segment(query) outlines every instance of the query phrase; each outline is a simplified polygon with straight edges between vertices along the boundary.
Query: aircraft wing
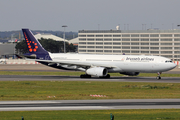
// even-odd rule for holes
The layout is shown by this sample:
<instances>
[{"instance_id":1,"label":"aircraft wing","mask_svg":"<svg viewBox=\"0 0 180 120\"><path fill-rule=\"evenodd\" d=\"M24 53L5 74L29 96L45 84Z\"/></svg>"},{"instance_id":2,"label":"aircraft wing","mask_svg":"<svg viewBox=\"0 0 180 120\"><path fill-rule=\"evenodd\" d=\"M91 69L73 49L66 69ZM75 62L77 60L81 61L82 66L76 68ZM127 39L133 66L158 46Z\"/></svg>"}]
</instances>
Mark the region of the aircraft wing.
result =
<instances>
[{"instance_id":1,"label":"aircraft wing","mask_svg":"<svg viewBox=\"0 0 180 120\"><path fill-rule=\"evenodd\" d=\"M90 62L92 63L85 61L86 62L78 61L59 61L45 60L41 60L38 59L34 60L41 63L42 62L48 63L50 65L58 64L61 65L76 66L83 67L83 68L88 67L95 66L109 68L115 68L116 66L111 65L98 62L99 63L94 63Z\"/></svg>"}]
</instances>

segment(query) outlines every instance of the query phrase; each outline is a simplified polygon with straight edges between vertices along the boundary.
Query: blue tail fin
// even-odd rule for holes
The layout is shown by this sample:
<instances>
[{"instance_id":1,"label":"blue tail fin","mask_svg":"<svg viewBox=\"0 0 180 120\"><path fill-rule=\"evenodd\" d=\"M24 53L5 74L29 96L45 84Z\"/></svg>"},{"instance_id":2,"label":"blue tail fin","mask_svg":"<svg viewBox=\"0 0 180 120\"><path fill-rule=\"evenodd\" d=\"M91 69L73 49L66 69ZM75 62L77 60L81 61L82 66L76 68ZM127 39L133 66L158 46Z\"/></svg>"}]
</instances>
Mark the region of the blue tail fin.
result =
<instances>
[{"instance_id":1,"label":"blue tail fin","mask_svg":"<svg viewBox=\"0 0 180 120\"><path fill-rule=\"evenodd\" d=\"M38 59L51 60L50 56L49 58L49 53L45 50L39 42L34 36L32 32L28 29L22 29L23 34L27 45L27 47L29 51L28 55L27 53L26 55L32 56L30 55L36 55L36 59Z\"/></svg>"},{"instance_id":2,"label":"blue tail fin","mask_svg":"<svg viewBox=\"0 0 180 120\"><path fill-rule=\"evenodd\" d=\"M34 36L30 30L28 29L22 29L23 33L27 46L30 53L47 53L47 52L42 46L39 42Z\"/></svg>"}]
</instances>

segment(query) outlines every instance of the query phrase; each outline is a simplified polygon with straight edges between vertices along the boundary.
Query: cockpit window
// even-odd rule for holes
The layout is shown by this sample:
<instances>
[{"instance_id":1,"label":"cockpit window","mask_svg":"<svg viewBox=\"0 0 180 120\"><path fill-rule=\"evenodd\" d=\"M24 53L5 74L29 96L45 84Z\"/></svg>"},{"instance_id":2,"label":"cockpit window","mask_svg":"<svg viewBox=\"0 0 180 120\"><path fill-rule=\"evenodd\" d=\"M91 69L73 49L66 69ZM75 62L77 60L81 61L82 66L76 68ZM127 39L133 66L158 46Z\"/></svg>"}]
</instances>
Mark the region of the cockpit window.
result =
<instances>
[{"instance_id":1,"label":"cockpit window","mask_svg":"<svg viewBox=\"0 0 180 120\"><path fill-rule=\"evenodd\" d=\"M172 63L172 60L168 60L166 61L164 62L166 63Z\"/></svg>"}]
</instances>

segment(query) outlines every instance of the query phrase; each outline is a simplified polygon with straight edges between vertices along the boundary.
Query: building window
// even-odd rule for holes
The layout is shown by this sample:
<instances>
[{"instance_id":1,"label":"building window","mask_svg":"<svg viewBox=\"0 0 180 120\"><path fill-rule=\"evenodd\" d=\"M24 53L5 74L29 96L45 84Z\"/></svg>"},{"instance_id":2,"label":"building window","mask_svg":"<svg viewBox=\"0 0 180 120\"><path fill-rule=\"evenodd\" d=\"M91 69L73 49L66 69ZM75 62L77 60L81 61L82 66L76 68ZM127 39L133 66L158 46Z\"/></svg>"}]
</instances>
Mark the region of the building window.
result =
<instances>
[{"instance_id":1,"label":"building window","mask_svg":"<svg viewBox=\"0 0 180 120\"><path fill-rule=\"evenodd\" d=\"M130 37L130 35L128 34L122 34L122 37Z\"/></svg>"},{"instance_id":2,"label":"building window","mask_svg":"<svg viewBox=\"0 0 180 120\"><path fill-rule=\"evenodd\" d=\"M130 43L125 43L127 42L123 43L121 44L123 45L130 45Z\"/></svg>"},{"instance_id":3,"label":"building window","mask_svg":"<svg viewBox=\"0 0 180 120\"><path fill-rule=\"evenodd\" d=\"M104 37L112 37L112 35L104 35Z\"/></svg>"},{"instance_id":4,"label":"building window","mask_svg":"<svg viewBox=\"0 0 180 120\"><path fill-rule=\"evenodd\" d=\"M112 45L112 42L105 42L104 45Z\"/></svg>"},{"instance_id":5,"label":"building window","mask_svg":"<svg viewBox=\"0 0 180 120\"><path fill-rule=\"evenodd\" d=\"M149 37L149 34L141 34L141 37Z\"/></svg>"},{"instance_id":6,"label":"building window","mask_svg":"<svg viewBox=\"0 0 180 120\"><path fill-rule=\"evenodd\" d=\"M162 34L159 36L164 37L172 37L172 34Z\"/></svg>"},{"instance_id":7,"label":"building window","mask_svg":"<svg viewBox=\"0 0 180 120\"><path fill-rule=\"evenodd\" d=\"M172 49L172 47L161 47L161 49Z\"/></svg>"},{"instance_id":8,"label":"building window","mask_svg":"<svg viewBox=\"0 0 180 120\"><path fill-rule=\"evenodd\" d=\"M94 44L94 42L87 42L87 44Z\"/></svg>"},{"instance_id":9,"label":"building window","mask_svg":"<svg viewBox=\"0 0 180 120\"><path fill-rule=\"evenodd\" d=\"M149 47L141 47L141 49L149 49Z\"/></svg>"},{"instance_id":10,"label":"building window","mask_svg":"<svg viewBox=\"0 0 180 120\"><path fill-rule=\"evenodd\" d=\"M150 39L150 41L159 41L159 39Z\"/></svg>"},{"instance_id":11,"label":"building window","mask_svg":"<svg viewBox=\"0 0 180 120\"><path fill-rule=\"evenodd\" d=\"M172 41L172 39L161 39L161 41Z\"/></svg>"},{"instance_id":12,"label":"building window","mask_svg":"<svg viewBox=\"0 0 180 120\"><path fill-rule=\"evenodd\" d=\"M131 34L131 37L139 37L139 34Z\"/></svg>"},{"instance_id":13,"label":"building window","mask_svg":"<svg viewBox=\"0 0 180 120\"><path fill-rule=\"evenodd\" d=\"M121 47L119 46L113 46L113 49L121 49Z\"/></svg>"},{"instance_id":14,"label":"building window","mask_svg":"<svg viewBox=\"0 0 180 120\"><path fill-rule=\"evenodd\" d=\"M149 51L141 51L141 53L149 53Z\"/></svg>"},{"instance_id":15,"label":"building window","mask_svg":"<svg viewBox=\"0 0 180 120\"><path fill-rule=\"evenodd\" d=\"M161 45L172 45L172 43L161 43Z\"/></svg>"},{"instance_id":16,"label":"building window","mask_svg":"<svg viewBox=\"0 0 180 120\"><path fill-rule=\"evenodd\" d=\"M172 51L161 51L161 54L172 54Z\"/></svg>"},{"instance_id":17,"label":"building window","mask_svg":"<svg viewBox=\"0 0 180 120\"><path fill-rule=\"evenodd\" d=\"M122 53L130 53L130 51L126 50L122 50Z\"/></svg>"},{"instance_id":18,"label":"building window","mask_svg":"<svg viewBox=\"0 0 180 120\"><path fill-rule=\"evenodd\" d=\"M79 46L79 48L86 48L86 46Z\"/></svg>"},{"instance_id":19,"label":"building window","mask_svg":"<svg viewBox=\"0 0 180 120\"><path fill-rule=\"evenodd\" d=\"M113 37L121 37L121 35L113 35Z\"/></svg>"},{"instance_id":20,"label":"building window","mask_svg":"<svg viewBox=\"0 0 180 120\"><path fill-rule=\"evenodd\" d=\"M103 45L103 42L96 42L97 45Z\"/></svg>"},{"instance_id":21,"label":"building window","mask_svg":"<svg viewBox=\"0 0 180 120\"><path fill-rule=\"evenodd\" d=\"M131 39L131 41L139 41L139 39Z\"/></svg>"},{"instance_id":22,"label":"building window","mask_svg":"<svg viewBox=\"0 0 180 120\"><path fill-rule=\"evenodd\" d=\"M180 37L180 34L174 34L174 37Z\"/></svg>"},{"instance_id":23,"label":"building window","mask_svg":"<svg viewBox=\"0 0 180 120\"><path fill-rule=\"evenodd\" d=\"M112 49L112 46L104 46L104 48L108 49Z\"/></svg>"},{"instance_id":24,"label":"building window","mask_svg":"<svg viewBox=\"0 0 180 120\"><path fill-rule=\"evenodd\" d=\"M87 48L94 48L94 46L87 46Z\"/></svg>"},{"instance_id":25,"label":"building window","mask_svg":"<svg viewBox=\"0 0 180 120\"><path fill-rule=\"evenodd\" d=\"M131 45L139 45L139 43L131 43Z\"/></svg>"},{"instance_id":26,"label":"building window","mask_svg":"<svg viewBox=\"0 0 180 120\"><path fill-rule=\"evenodd\" d=\"M88 38L87 41L94 41L94 39L92 39Z\"/></svg>"},{"instance_id":27,"label":"building window","mask_svg":"<svg viewBox=\"0 0 180 120\"><path fill-rule=\"evenodd\" d=\"M150 47L150 49L159 49L159 47Z\"/></svg>"},{"instance_id":28,"label":"building window","mask_svg":"<svg viewBox=\"0 0 180 120\"><path fill-rule=\"evenodd\" d=\"M113 39L113 41L121 41L121 39Z\"/></svg>"},{"instance_id":29,"label":"building window","mask_svg":"<svg viewBox=\"0 0 180 120\"><path fill-rule=\"evenodd\" d=\"M113 42L113 45L121 45L121 43L117 42Z\"/></svg>"},{"instance_id":30,"label":"building window","mask_svg":"<svg viewBox=\"0 0 180 120\"><path fill-rule=\"evenodd\" d=\"M172 55L163 55L163 57L170 58L172 58Z\"/></svg>"},{"instance_id":31,"label":"building window","mask_svg":"<svg viewBox=\"0 0 180 120\"><path fill-rule=\"evenodd\" d=\"M86 52L86 50L79 50L79 52Z\"/></svg>"},{"instance_id":32,"label":"building window","mask_svg":"<svg viewBox=\"0 0 180 120\"><path fill-rule=\"evenodd\" d=\"M96 35L96 37L103 37L103 35Z\"/></svg>"},{"instance_id":33,"label":"building window","mask_svg":"<svg viewBox=\"0 0 180 120\"><path fill-rule=\"evenodd\" d=\"M150 51L150 53L155 54L159 54L159 51Z\"/></svg>"},{"instance_id":34,"label":"building window","mask_svg":"<svg viewBox=\"0 0 180 120\"><path fill-rule=\"evenodd\" d=\"M130 39L122 39L122 41L130 41Z\"/></svg>"},{"instance_id":35,"label":"building window","mask_svg":"<svg viewBox=\"0 0 180 120\"><path fill-rule=\"evenodd\" d=\"M180 39L174 39L174 41L180 41Z\"/></svg>"},{"instance_id":36,"label":"building window","mask_svg":"<svg viewBox=\"0 0 180 120\"><path fill-rule=\"evenodd\" d=\"M180 43L174 43L174 45L180 45Z\"/></svg>"},{"instance_id":37,"label":"building window","mask_svg":"<svg viewBox=\"0 0 180 120\"><path fill-rule=\"evenodd\" d=\"M79 41L86 41L86 39L80 38L79 37Z\"/></svg>"},{"instance_id":38,"label":"building window","mask_svg":"<svg viewBox=\"0 0 180 120\"><path fill-rule=\"evenodd\" d=\"M96 39L96 41L103 41L103 39Z\"/></svg>"},{"instance_id":39,"label":"building window","mask_svg":"<svg viewBox=\"0 0 180 120\"><path fill-rule=\"evenodd\" d=\"M87 50L87 52L94 52L94 50Z\"/></svg>"},{"instance_id":40,"label":"building window","mask_svg":"<svg viewBox=\"0 0 180 120\"><path fill-rule=\"evenodd\" d=\"M139 47L131 47L131 49L139 49Z\"/></svg>"},{"instance_id":41,"label":"building window","mask_svg":"<svg viewBox=\"0 0 180 120\"><path fill-rule=\"evenodd\" d=\"M103 52L103 50L96 50L96 52Z\"/></svg>"},{"instance_id":42,"label":"building window","mask_svg":"<svg viewBox=\"0 0 180 120\"><path fill-rule=\"evenodd\" d=\"M103 46L96 46L96 48L103 48Z\"/></svg>"},{"instance_id":43,"label":"building window","mask_svg":"<svg viewBox=\"0 0 180 120\"><path fill-rule=\"evenodd\" d=\"M86 44L86 42L79 42L79 44Z\"/></svg>"},{"instance_id":44,"label":"building window","mask_svg":"<svg viewBox=\"0 0 180 120\"><path fill-rule=\"evenodd\" d=\"M139 51L131 51L131 53L139 53Z\"/></svg>"},{"instance_id":45,"label":"building window","mask_svg":"<svg viewBox=\"0 0 180 120\"><path fill-rule=\"evenodd\" d=\"M79 37L86 37L86 35L79 35Z\"/></svg>"},{"instance_id":46,"label":"building window","mask_svg":"<svg viewBox=\"0 0 180 120\"><path fill-rule=\"evenodd\" d=\"M179 54L180 54L180 51L174 51L174 53Z\"/></svg>"},{"instance_id":47,"label":"building window","mask_svg":"<svg viewBox=\"0 0 180 120\"><path fill-rule=\"evenodd\" d=\"M141 45L149 45L149 43L141 43Z\"/></svg>"},{"instance_id":48,"label":"building window","mask_svg":"<svg viewBox=\"0 0 180 120\"><path fill-rule=\"evenodd\" d=\"M94 35L87 35L87 37L94 37Z\"/></svg>"},{"instance_id":49,"label":"building window","mask_svg":"<svg viewBox=\"0 0 180 120\"><path fill-rule=\"evenodd\" d=\"M159 37L159 34L150 34L150 37Z\"/></svg>"},{"instance_id":50,"label":"building window","mask_svg":"<svg viewBox=\"0 0 180 120\"><path fill-rule=\"evenodd\" d=\"M122 47L122 49L130 49L130 47Z\"/></svg>"},{"instance_id":51,"label":"building window","mask_svg":"<svg viewBox=\"0 0 180 120\"><path fill-rule=\"evenodd\" d=\"M114 53L121 53L121 50L113 50Z\"/></svg>"},{"instance_id":52,"label":"building window","mask_svg":"<svg viewBox=\"0 0 180 120\"><path fill-rule=\"evenodd\" d=\"M149 41L149 39L141 39L141 41Z\"/></svg>"},{"instance_id":53,"label":"building window","mask_svg":"<svg viewBox=\"0 0 180 120\"><path fill-rule=\"evenodd\" d=\"M112 50L104 50L104 52L112 52Z\"/></svg>"},{"instance_id":54,"label":"building window","mask_svg":"<svg viewBox=\"0 0 180 120\"><path fill-rule=\"evenodd\" d=\"M179 49L180 51L180 47L174 47L174 49Z\"/></svg>"},{"instance_id":55,"label":"building window","mask_svg":"<svg viewBox=\"0 0 180 120\"><path fill-rule=\"evenodd\" d=\"M112 39L104 39L104 41L112 41Z\"/></svg>"},{"instance_id":56,"label":"building window","mask_svg":"<svg viewBox=\"0 0 180 120\"><path fill-rule=\"evenodd\" d=\"M150 45L159 45L159 43L150 43Z\"/></svg>"}]
</instances>

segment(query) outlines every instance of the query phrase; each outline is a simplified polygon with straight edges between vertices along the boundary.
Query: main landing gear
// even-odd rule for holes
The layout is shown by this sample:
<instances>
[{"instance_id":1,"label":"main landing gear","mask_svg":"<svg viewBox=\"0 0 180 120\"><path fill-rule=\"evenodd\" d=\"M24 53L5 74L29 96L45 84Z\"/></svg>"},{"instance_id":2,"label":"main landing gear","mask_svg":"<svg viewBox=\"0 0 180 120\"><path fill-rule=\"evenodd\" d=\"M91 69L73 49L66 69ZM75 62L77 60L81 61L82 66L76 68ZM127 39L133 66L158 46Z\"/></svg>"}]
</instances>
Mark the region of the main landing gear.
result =
<instances>
[{"instance_id":1,"label":"main landing gear","mask_svg":"<svg viewBox=\"0 0 180 120\"><path fill-rule=\"evenodd\" d=\"M80 78L91 78L91 75L86 74L82 74L81 76L80 74Z\"/></svg>"},{"instance_id":2,"label":"main landing gear","mask_svg":"<svg viewBox=\"0 0 180 120\"><path fill-rule=\"evenodd\" d=\"M110 75L108 74L105 76L98 77L101 78L110 78Z\"/></svg>"},{"instance_id":3,"label":"main landing gear","mask_svg":"<svg viewBox=\"0 0 180 120\"><path fill-rule=\"evenodd\" d=\"M158 80L160 80L161 79L160 74L161 76L161 72L156 73L159 75L155 78Z\"/></svg>"},{"instance_id":4,"label":"main landing gear","mask_svg":"<svg viewBox=\"0 0 180 120\"><path fill-rule=\"evenodd\" d=\"M86 74L82 74L81 76L80 74L80 78L91 78L91 75ZM110 75L108 74L105 76L98 77L101 78L110 78Z\"/></svg>"}]
</instances>

